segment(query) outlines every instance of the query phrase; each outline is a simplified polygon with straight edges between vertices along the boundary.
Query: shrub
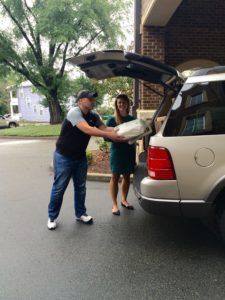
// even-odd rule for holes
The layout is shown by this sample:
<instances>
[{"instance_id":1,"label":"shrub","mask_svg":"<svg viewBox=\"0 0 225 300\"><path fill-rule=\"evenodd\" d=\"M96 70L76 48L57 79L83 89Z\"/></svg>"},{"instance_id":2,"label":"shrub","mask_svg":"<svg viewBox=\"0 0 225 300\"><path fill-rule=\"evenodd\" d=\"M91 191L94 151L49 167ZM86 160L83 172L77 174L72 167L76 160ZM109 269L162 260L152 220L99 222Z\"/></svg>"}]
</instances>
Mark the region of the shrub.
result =
<instances>
[{"instance_id":1,"label":"shrub","mask_svg":"<svg viewBox=\"0 0 225 300\"><path fill-rule=\"evenodd\" d=\"M102 138L97 138L95 141L98 146L99 150L105 152L109 152L109 142L104 141Z\"/></svg>"},{"instance_id":2,"label":"shrub","mask_svg":"<svg viewBox=\"0 0 225 300\"><path fill-rule=\"evenodd\" d=\"M88 165L90 165L92 161L93 157L92 151L88 149L86 151L86 155L88 163Z\"/></svg>"}]
</instances>

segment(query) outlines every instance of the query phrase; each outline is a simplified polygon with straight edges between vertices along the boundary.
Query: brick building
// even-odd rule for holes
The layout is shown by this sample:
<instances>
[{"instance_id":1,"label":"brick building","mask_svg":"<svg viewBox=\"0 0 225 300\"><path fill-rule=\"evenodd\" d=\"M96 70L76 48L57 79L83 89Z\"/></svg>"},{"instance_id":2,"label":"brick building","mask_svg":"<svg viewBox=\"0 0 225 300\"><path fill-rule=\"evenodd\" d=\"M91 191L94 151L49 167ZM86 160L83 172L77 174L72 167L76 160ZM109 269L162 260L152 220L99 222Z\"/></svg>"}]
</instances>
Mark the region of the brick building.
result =
<instances>
[{"instance_id":1,"label":"brick building","mask_svg":"<svg viewBox=\"0 0 225 300\"><path fill-rule=\"evenodd\" d=\"M213 65L225 65L225 0L135 0L135 52L143 54L175 67L181 72L192 68ZM136 82L135 89L135 105L137 109L137 114L141 117L150 116L159 103L159 98L142 85Z\"/></svg>"}]
</instances>

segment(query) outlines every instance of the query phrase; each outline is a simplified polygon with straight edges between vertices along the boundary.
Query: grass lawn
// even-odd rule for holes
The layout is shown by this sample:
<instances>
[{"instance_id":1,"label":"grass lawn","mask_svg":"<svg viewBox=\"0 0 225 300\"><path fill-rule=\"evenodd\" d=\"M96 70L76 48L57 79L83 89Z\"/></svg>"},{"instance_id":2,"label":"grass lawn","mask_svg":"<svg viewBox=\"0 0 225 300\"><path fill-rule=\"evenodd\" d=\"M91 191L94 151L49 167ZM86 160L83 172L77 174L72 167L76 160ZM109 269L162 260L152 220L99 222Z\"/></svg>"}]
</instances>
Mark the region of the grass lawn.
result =
<instances>
[{"instance_id":1,"label":"grass lawn","mask_svg":"<svg viewBox=\"0 0 225 300\"><path fill-rule=\"evenodd\" d=\"M14 128L0 129L0 137L3 136L16 136L39 137L58 136L60 131L61 126L60 124L58 125L35 125L21 126Z\"/></svg>"}]
</instances>

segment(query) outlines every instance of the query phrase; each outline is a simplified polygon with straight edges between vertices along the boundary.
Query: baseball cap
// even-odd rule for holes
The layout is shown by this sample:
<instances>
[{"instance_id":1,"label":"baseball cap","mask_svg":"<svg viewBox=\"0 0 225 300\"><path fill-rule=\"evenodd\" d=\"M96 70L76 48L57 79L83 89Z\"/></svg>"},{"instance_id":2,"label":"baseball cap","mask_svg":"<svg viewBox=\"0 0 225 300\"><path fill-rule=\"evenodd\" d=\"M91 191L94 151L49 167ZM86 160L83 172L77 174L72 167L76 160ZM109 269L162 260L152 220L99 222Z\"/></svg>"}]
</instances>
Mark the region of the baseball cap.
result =
<instances>
[{"instance_id":1,"label":"baseball cap","mask_svg":"<svg viewBox=\"0 0 225 300\"><path fill-rule=\"evenodd\" d=\"M77 101L83 98L87 98L92 99L97 97L98 96L97 92L92 92L88 90L81 90L77 95Z\"/></svg>"}]
</instances>

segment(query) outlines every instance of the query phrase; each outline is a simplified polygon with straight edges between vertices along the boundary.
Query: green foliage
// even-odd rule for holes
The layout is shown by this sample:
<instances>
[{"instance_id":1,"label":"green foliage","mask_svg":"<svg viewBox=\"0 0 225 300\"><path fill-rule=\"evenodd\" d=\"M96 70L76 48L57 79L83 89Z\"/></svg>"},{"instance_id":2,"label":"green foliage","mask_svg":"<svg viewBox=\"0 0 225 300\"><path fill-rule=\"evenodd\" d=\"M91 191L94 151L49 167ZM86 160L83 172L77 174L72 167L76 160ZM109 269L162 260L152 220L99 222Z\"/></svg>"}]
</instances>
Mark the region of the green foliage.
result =
<instances>
[{"instance_id":1,"label":"green foliage","mask_svg":"<svg viewBox=\"0 0 225 300\"><path fill-rule=\"evenodd\" d=\"M0 0L0 10L1 14L10 19L12 26L0 31L0 65L4 65L21 74L33 84L46 98L46 102L50 109L51 123L56 123L61 121L60 114L61 114L60 103L64 102L72 84L66 73L67 58L101 48L108 48L116 47L117 43L117 37L123 34L120 26L126 9L131 0L81 0L35 0L31 1L21 0Z\"/></svg>"},{"instance_id":2,"label":"green foliage","mask_svg":"<svg viewBox=\"0 0 225 300\"><path fill-rule=\"evenodd\" d=\"M8 103L9 93L7 93L6 86L6 82L4 80L0 80L0 115L3 115L9 112L9 107Z\"/></svg>"},{"instance_id":3,"label":"green foliage","mask_svg":"<svg viewBox=\"0 0 225 300\"><path fill-rule=\"evenodd\" d=\"M0 115L3 115L7 113L8 112L8 108L7 103L5 103L0 97Z\"/></svg>"},{"instance_id":4,"label":"green foliage","mask_svg":"<svg viewBox=\"0 0 225 300\"><path fill-rule=\"evenodd\" d=\"M104 80L103 79L102 86L103 84L105 94L107 94L112 98L117 98L115 97L119 94L127 94L130 99L134 98L133 97L133 79L126 77L114 77L116 78L112 78Z\"/></svg>"},{"instance_id":5,"label":"green foliage","mask_svg":"<svg viewBox=\"0 0 225 300\"><path fill-rule=\"evenodd\" d=\"M74 95L76 98L76 94L81 90L86 89L93 91L98 91L98 96L96 99L96 106L100 115L108 115L113 113L114 109L114 100L118 94L124 93L128 95L131 100L133 97L133 81L131 78L123 77L117 77L104 80L100 81L93 80L86 77L82 75L72 82L71 83L69 89L67 89L67 93L69 91L70 95ZM102 102L105 95L110 99L111 106L105 107L101 107Z\"/></svg>"},{"instance_id":6,"label":"green foliage","mask_svg":"<svg viewBox=\"0 0 225 300\"><path fill-rule=\"evenodd\" d=\"M18 136L37 137L43 137L54 136L58 136L60 131L61 126L59 125L30 125L28 126L20 126L15 128L5 129L1 129L0 132L0 136Z\"/></svg>"},{"instance_id":7,"label":"green foliage","mask_svg":"<svg viewBox=\"0 0 225 300\"><path fill-rule=\"evenodd\" d=\"M74 81L72 86L71 86L73 90L73 94L76 98L78 92L81 90L95 90L96 87L95 86L92 82L91 80L84 76L81 76L79 77L75 80Z\"/></svg>"},{"instance_id":8,"label":"green foliage","mask_svg":"<svg viewBox=\"0 0 225 300\"><path fill-rule=\"evenodd\" d=\"M93 154L91 150L87 149L86 151L86 155L88 163L88 164L92 164L91 163L93 159Z\"/></svg>"},{"instance_id":9,"label":"green foliage","mask_svg":"<svg viewBox=\"0 0 225 300\"><path fill-rule=\"evenodd\" d=\"M70 90L70 95L74 95L76 97L79 91L82 90L86 90L95 91L98 93L98 97L96 99L96 107L97 107L102 103L105 92L104 88L103 90L102 88L102 84L95 80L91 79L88 78L82 75L76 79L72 82L71 81Z\"/></svg>"},{"instance_id":10,"label":"green foliage","mask_svg":"<svg viewBox=\"0 0 225 300\"><path fill-rule=\"evenodd\" d=\"M114 107L103 106L98 108L98 112L103 119L103 120L107 120L109 115L113 115L115 109L114 108Z\"/></svg>"},{"instance_id":11,"label":"green foliage","mask_svg":"<svg viewBox=\"0 0 225 300\"><path fill-rule=\"evenodd\" d=\"M109 142L103 141L105 140L101 138L97 138L95 141L98 146L99 150L105 152L109 152Z\"/></svg>"}]
</instances>

